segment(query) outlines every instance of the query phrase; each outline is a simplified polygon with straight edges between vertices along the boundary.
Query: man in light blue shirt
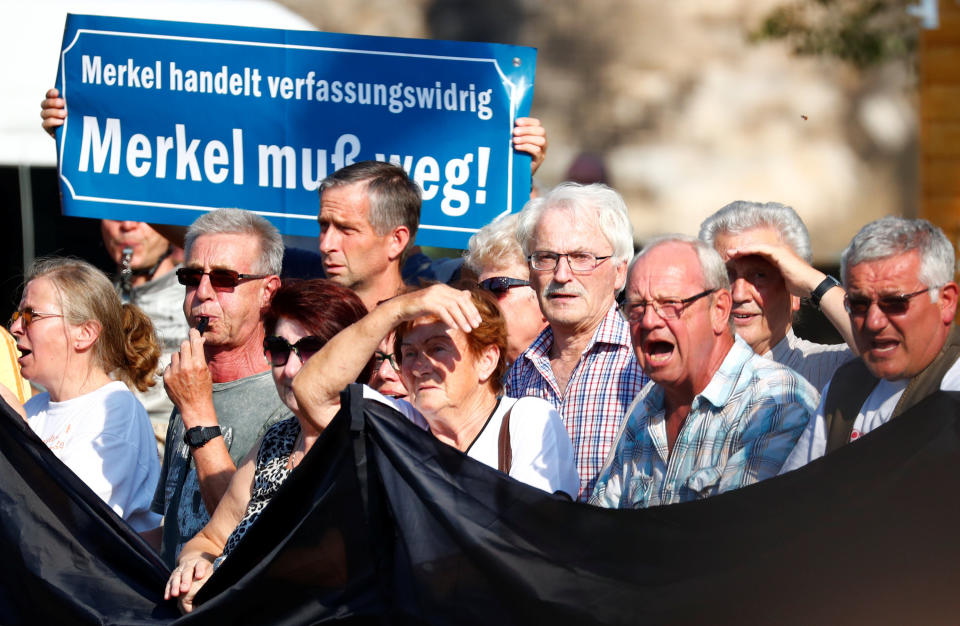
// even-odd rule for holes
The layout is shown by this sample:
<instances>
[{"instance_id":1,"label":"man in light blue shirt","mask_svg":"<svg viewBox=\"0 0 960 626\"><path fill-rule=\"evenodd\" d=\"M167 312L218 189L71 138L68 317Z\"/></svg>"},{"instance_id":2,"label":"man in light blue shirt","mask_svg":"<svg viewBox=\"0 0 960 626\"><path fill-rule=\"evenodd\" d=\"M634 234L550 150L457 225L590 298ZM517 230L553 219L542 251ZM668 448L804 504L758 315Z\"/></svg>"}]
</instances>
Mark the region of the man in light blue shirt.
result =
<instances>
[{"instance_id":1,"label":"man in light blue shirt","mask_svg":"<svg viewBox=\"0 0 960 626\"><path fill-rule=\"evenodd\" d=\"M793 370L755 354L745 342L734 335L730 321L732 301L727 271L720 256L708 245L692 237L676 235L656 239L634 258L628 272L626 297L621 311L629 323L633 345L644 372L651 378L628 409L617 443L599 475L590 503L611 508L637 508L681 502L707 497L775 476L816 409L819 395L811 384Z\"/></svg>"}]
</instances>

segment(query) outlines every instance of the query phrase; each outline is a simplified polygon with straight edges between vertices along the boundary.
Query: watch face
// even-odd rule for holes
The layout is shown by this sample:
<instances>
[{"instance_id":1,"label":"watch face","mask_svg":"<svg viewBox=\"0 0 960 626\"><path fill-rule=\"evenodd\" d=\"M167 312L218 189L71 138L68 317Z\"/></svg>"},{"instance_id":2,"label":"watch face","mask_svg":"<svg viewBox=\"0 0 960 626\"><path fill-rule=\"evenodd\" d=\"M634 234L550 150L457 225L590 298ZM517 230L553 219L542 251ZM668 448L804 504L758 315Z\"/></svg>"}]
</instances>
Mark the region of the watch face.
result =
<instances>
[{"instance_id":1,"label":"watch face","mask_svg":"<svg viewBox=\"0 0 960 626\"><path fill-rule=\"evenodd\" d=\"M186 433L186 438L188 445L193 446L197 446L203 443L203 436L199 429L195 429L191 428Z\"/></svg>"}]
</instances>

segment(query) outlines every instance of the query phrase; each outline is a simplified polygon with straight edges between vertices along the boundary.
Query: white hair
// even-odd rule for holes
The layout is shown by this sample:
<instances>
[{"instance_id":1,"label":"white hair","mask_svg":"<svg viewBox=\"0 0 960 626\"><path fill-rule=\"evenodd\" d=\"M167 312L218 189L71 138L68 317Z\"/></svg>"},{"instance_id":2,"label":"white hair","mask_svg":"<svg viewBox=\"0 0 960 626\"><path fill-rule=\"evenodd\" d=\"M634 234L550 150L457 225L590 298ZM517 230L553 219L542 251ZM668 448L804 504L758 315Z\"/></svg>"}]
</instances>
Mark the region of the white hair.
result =
<instances>
[{"instance_id":1,"label":"white hair","mask_svg":"<svg viewBox=\"0 0 960 626\"><path fill-rule=\"evenodd\" d=\"M266 219L250 211L232 208L216 209L202 215L191 224L186 233L184 249L186 258L190 258L191 251L196 239L203 235L222 234L247 234L256 236L260 243L260 254L253 265L255 272L280 275L282 268L284 246L282 238L277 229Z\"/></svg>"},{"instance_id":2,"label":"white hair","mask_svg":"<svg viewBox=\"0 0 960 626\"><path fill-rule=\"evenodd\" d=\"M781 241L787 245L800 257L812 264L812 252L809 234L805 225L793 208L777 202L769 202L735 201L721 208L705 220L700 227L699 238L714 247L716 235L723 234L738 235L753 229L766 227L776 230Z\"/></svg>"}]
</instances>

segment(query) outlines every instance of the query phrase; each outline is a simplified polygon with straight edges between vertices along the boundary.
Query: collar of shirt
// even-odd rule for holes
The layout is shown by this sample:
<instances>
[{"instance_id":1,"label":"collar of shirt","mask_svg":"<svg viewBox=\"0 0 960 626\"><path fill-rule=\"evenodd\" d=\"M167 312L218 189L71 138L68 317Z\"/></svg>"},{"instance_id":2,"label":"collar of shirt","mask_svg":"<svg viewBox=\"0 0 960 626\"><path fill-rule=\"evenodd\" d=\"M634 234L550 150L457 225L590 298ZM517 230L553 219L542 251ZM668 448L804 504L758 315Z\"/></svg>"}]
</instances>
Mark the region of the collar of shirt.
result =
<instances>
[{"instance_id":1,"label":"collar of shirt","mask_svg":"<svg viewBox=\"0 0 960 626\"><path fill-rule=\"evenodd\" d=\"M783 339L775 345L762 356L774 361L782 362L790 352L794 349L797 339L791 327L789 327L786 334Z\"/></svg>"},{"instance_id":2,"label":"collar of shirt","mask_svg":"<svg viewBox=\"0 0 960 626\"><path fill-rule=\"evenodd\" d=\"M601 321L583 352L587 353L598 343L610 344L618 346L624 346L632 350L629 328L618 312L615 303ZM552 347L554 337L552 328L548 325L537 337L530 346L522 353L520 358L525 358L534 362L538 359L549 359L549 354Z\"/></svg>"}]
</instances>

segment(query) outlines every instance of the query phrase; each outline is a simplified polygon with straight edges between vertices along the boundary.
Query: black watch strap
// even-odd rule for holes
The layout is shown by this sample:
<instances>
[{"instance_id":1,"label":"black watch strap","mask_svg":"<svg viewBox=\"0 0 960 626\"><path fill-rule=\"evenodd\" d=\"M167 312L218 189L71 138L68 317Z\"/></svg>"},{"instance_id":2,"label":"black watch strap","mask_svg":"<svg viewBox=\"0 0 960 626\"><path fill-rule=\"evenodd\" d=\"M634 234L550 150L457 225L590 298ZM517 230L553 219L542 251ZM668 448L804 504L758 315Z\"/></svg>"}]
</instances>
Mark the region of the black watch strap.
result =
<instances>
[{"instance_id":1,"label":"black watch strap","mask_svg":"<svg viewBox=\"0 0 960 626\"><path fill-rule=\"evenodd\" d=\"M822 297L832 288L841 286L841 283L834 277L830 275L826 275L824 279L814 290L811 294L810 297L811 304L819 309Z\"/></svg>"},{"instance_id":2,"label":"black watch strap","mask_svg":"<svg viewBox=\"0 0 960 626\"><path fill-rule=\"evenodd\" d=\"M189 447L194 449L202 447L211 440L221 435L221 430L219 426L213 426L205 427L197 426L186 430L184 434L184 441Z\"/></svg>"}]
</instances>

